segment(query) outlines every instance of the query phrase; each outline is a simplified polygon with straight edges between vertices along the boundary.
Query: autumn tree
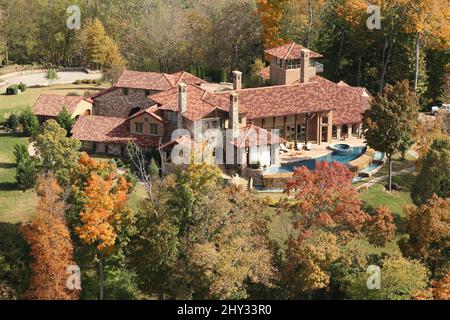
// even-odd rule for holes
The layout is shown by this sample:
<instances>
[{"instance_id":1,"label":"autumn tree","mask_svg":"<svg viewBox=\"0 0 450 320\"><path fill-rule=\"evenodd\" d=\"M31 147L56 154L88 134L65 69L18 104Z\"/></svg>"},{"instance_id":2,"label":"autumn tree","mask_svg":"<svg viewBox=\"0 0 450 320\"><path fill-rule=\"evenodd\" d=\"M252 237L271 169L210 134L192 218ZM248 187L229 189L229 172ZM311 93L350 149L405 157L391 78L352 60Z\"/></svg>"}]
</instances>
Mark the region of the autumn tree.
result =
<instances>
[{"instance_id":1,"label":"autumn tree","mask_svg":"<svg viewBox=\"0 0 450 320\"><path fill-rule=\"evenodd\" d=\"M30 224L23 225L23 233L25 238L31 247L31 255L34 260L31 267L33 275L28 289L27 296L30 299L45 300L66 300L77 299L79 292L68 287L68 267L74 265L73 258L73 249L69 231L64 218L66 204L63 198L63 188L60 187L52 173L48 173L39 179L37 189L39 200L37 207L37 214Z\"/></svg>"},{"instance_id":2,"label":"autumn tree","mask_svg":"<svg viewBox=\"0 0 450 320\"><path fill-rule=\"evenodd\" d=\"M428 153L433 143L436 139L445 138L445 131L443 127L443 116L439 116L434 119L422 119L419 121L414 129L414 137L415 143L414 148L417 152L419 156L416 162L416 168L420 173L424 159Z\"/></svg>"},{"instance_id":3,"label":"autumn tree","mask_svg":"<svg viewBox=\"0 0 450 320\"><path fill-rule=\"evenodd\" d=\"M293 225L298 232L300 238L306 238L313 232L314 228L321 228L341 235L354 236L361 231L369 216L361 208L362 203L359 199L356 191L352 185L352 174L343 164L337 163L317 162L314 172L305 167L300 167L294 172L293 177L287 184L285 192L290 198L280 202L280 211L285 211L289 216Z\"/></svg>"},{"instance_id":4,"label":"autumn tree","mask_svg":"<svg viewBox=\"0 0 450 320\"><path fill-rule=\"evenodd\" d=\"M368 237L369 242L375 245L375 246L382 247L386 245L386 243L394 239L395 235L396 228L391 210L386 206L379 206L375 211L374 215L372 215L366 226L365 232Z\"/></svg>"},{"instance_id":5,"label":"autumn tree","mask_svg":"<svg viewBox=\"0 0 450 320\"><path fill-rule=\"evenodd\" d=\"M310 293L316 290L327 288L329 286L331 278L331 272L333 265L342 255L341 249L337 242L337 237L330 233L320 231L305 241L299 241L295 239L288 241L288 246L286 250L286 265L283 271L283 277L290 288L291 294L294 294L294 297L302 294L310 297Z\"/></svg>"},{"instance_id":6,"label":"autumn tree","mask_svg":"<svg viewBox=\"0 0 450 320\"><path fill-rule=\"evenodd\" d=\"M438 0L409 0L405 2L406 9L407 21L405 24L406 31L415 35L415 65L414 90L417 91L419 78L420 59L421 47L423 41L427 41L437 46L446 46L450 38L450 29L448 25L448 18L450 14L450 10L448 6L442 5L442 1Z\"/></svg>"},{"instance_id":7,"label":"autumn tree","mask_svg":"<svg viewBox=\"0 0 450 320\"><path fill-rule=\"evenodd\" d=\"M450 300L450 272L447 273L447 274L442 277L442 279L438 280L434 280L431 282L432 294L435 300Z\"/></svg>"},{"instance_id":8,"label":"autumn tree","mask_svg":"<svg viewBox=\"0 0 450 320\"><path fill-rule=\"evenodd\" d=\"M345 290L345 293L348 298L358 300L408 300L413 299L416 292L427 288L428 282L427 269L417 261L394 256L385 258L382 262L381 271L381 285L380 289L370 290L367 285L369 275L365 270L350 277L348 285Z\"/></svg>"},{"instance_id":9,"label":"autumn tree","mask_svg":"<svg viewBox=\"0 0 450 320\"><path fill-rule=\"evenodd\" d=\"M96 173L92 173L86 184L84 195L86 199L83 212L79 213L82 225L74 229L80 238L85 244L96 246L99 268L99 299L103 301L104 295L104 273L103 263L104 257L110 255L114 248L118 234L121 228L121 219L130 213L126 205L128 198L127 194L129 186L124 177L120 176L116 179L115 175L111 174L106 179L100 176Z\"/></svg>"},{"instance_id":10,"label":"autumn tree","mask_svg":"<svg viewBox=\"0 0 450 320\"><path fill-rule=\"evenodd\" d=\"M290 39L303 44L308 48L310 48L314 40L318 35L321 27L325 21L323 18L325 12L329 4L326 0L287 0L283 10L282 27L283 34L285 34Z\"/></svg>"},{"instance_id":11,"label":"autumn tree","mask_svg":"<svg viewBox=\"0 0 450 320\"><path fill-rule=\"evenodd\" d=\"M257 0L257 14L262 24L264 29L263 33L263 37L264 45L266 49L273 48L284 44L284 41L281 37L281 22L283 15L283 7L287 0Z\"/></svg>"},{"instance_id":12,"label":"autumn tree","mask_svg":"<svg viewBox=\"0 0 450 320\"><path fill-rule=\"evenodd\" d=\"M371 108L365 111L364 116L363 125L364 135L369 146L379 151L386 153L388 160L389 171L388 190L392 191L392 158L396 152L400 152L405 153L413 143L413 131L418 119L418 113L419 107L417 98L414 92L410 91L408 81L404 81L393 86L387 85L384 90L382 95L378 95L373 102Z\"/></svg>"},{"instance_id":13,"label":"autumn tree","mask_svg":"<svg viewBox=\"0 0 450 320\"><path fill-rule=\"evenodd\" d=\"M36 137L36 143L35 145L37 157L42 161L42 169L45 171L54 171L56 177L61 185L65 186L69 184L71 168L76 164L79 156L79 151L81 147L81 143L77 140L73 139L67 137L67 131L63 128L54 120L49 120L44 123Z\"/></svg>"},{"instance_id":14,"label":"autumn tree","mask_svg":"<svg viewBox=\"0 0 450 320\"><path fill-rule=\"evenodd\" d=\"M421 171L417 177L412 189L412 198L415 204L419 205L423 204L435 194L443 199L450 197L450 138L445 135L442 139L438 139L433 142L430 149L423 160Z\"/></svg>"},{"instance_id":15,"label":"autumn tree","mask_svg":"<svg viewBox=\"0 0 450 320\"><path fill-rule=\"evenodd\" d=\"M403 255L409 257L423 261L429 268L432 274L432 279L448 271L450 267L450 250L448 240L450 236L450 200L440 198L433 196L429 201L419 207L412 206L405 209L406 215L406 231L409 236L400 242L400 247Z\"/></svg>"},{"instance_id":16,"label":"autumn tree","mask_svg":"<svg viewBox=\"0 0 450 320\"><path fill-rule=\"evenodd\" d=\"M76 46L78 49L77 53L82 57L83 66L90 67L101 68L106 71L107 76L112 70L119 69L123 69L125 66L125 61L115 43L107 33L102 23L99 19L95 18L86 22L81 30L77 33L76 40Z\"/></svg>"}]
</instances>

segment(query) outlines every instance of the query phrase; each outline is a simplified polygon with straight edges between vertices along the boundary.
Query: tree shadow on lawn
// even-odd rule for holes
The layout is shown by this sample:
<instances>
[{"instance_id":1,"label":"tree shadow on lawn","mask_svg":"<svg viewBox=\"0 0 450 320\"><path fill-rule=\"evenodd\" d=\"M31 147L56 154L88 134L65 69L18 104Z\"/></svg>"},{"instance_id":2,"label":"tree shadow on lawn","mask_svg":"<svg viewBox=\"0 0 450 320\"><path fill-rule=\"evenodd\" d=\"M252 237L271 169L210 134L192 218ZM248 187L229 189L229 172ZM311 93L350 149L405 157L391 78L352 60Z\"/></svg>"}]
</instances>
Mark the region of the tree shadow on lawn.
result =
<instances>
[{"instance_id":1,"label":"tree shadow on lawn","mask_svg":"<svg viewBox=\"0 0 450 320\"><path fill-rule=\"evenodd\" d=\"M0 182L0 190L5 191L23 191L19 189L17 183L13 182Z\"/></svg>"},{"instance_id":2,"label":"tree shadow on lawn","mask_svg":"<svg viewBox=\"0 0 450 320\"><path fill-rule=\"evenodd\" d=\"M12 289L15 294L15 298L22 299L28 284L31 273L29 266L31 261L30 252L30 248L22 236L20 229L20 224L13 224L0 222L0 257L3 257L0 261L0 282Z\"/></svg>"},{"instance_id":3,"label":"tree shadow on lawn","mask_svg":"<svg viewBox=\"0 0 450 320\"><path fill-rule=\"evenodd\" d=\"M0 163L0 169L12 169L16 167L17 166L13 163Z\"/></svg>"}]
</instances>

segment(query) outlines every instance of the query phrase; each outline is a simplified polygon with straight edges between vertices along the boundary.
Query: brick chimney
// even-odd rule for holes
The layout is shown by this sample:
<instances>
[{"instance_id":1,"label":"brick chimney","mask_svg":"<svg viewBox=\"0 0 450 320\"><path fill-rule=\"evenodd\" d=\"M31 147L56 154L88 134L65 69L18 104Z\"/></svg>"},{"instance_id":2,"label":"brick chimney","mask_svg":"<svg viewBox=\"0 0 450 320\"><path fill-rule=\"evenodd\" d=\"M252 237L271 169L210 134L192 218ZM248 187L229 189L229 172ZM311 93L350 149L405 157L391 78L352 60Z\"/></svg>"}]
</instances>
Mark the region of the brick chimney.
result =
<instances>
[{"instance_id":1,"label":"brick chimney","mask_svg":"<svg viewBox=\"0 0 450 320\"><path fill-rule=\"evenodd\" d=\"M228 129L231 129L233 133L233 138L236 138L239 134L239 104L238 93L234 92L231 92L230 95L229 119Z\"/></svg>"},{"instance_id":2,"label":"brick chimney","mask_svg":"<svg viewBox=\"0 0 450 320\"><path fill-rule=\"evenodd\" d=\"M181 82L178 86L178 119L177 123L180 130L183 126L183 115L187 110L187 97L186 84L182 83Z\"/></svg>"},{"instance_id":3,"label":"brick chimney","mask_svg":"<svg viewBox=\"0 0 450 320\"><path fill-rule=\"evenodd\" d=\"M233 71L233 90L237 91L242 89L242 72L238 71Z\"/></svg>"},{"instance_id":4,"label":"brick chimney","mask_svg":"<svg viewBox=\"0 0 450 320\"><path fill-rule=\"evenodd\" d=\"M301 52L301 63L300 78L300 82L303 83L307 83L309 82L310 72L310 50L306 49L302 49Z\"/></svg>"}]
</instances>

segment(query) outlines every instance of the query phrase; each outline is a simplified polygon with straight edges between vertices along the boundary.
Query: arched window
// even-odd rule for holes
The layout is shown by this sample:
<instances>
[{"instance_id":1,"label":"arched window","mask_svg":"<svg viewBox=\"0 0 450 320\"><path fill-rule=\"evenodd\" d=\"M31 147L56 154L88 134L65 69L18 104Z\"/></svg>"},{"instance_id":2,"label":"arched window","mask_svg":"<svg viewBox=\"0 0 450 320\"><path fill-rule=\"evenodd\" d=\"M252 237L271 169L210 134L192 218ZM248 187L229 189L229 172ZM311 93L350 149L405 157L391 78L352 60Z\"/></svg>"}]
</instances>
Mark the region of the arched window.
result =
<instances>
[{"instance_id":1,"label":"arched window","mask_svg":"<svg viewBox=\"0 0 450 320\"><path fill-rule=\"evenodd\" d=\"M134 108L130 111L129 116L130 117L139 112L140 110L140 108Z\"/></svg>"}]
</instances>

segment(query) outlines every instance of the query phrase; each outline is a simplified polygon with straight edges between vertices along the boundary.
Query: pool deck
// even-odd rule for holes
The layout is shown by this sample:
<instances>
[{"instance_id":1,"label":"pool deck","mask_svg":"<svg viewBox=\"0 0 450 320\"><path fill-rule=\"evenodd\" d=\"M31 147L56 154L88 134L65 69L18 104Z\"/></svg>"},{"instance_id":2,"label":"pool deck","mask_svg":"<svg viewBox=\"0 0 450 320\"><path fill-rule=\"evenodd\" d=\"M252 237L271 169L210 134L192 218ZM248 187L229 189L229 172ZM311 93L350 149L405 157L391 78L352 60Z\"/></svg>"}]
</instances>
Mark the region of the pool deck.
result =
<instances>
[{"instance_id":1,"label":"pool deck","mask_svg":"<svg viewBox=\"0 0 450 320\"><path fill-rule=\"evenodd\" d=\"M352 147L365 146L364 139L351 138L344 141L340 140L334 140L330 143L325 143L320 145L314 144L312 146L312 150L306 151L308 150L295 151L297 150L291 150L287 153L281 155L280 157L281 161L281 165L304 160L308 160L324 156L332 152L328 147L330 145L339 143L343 143L351 145Z\"/></svg>"}]
</instances>

